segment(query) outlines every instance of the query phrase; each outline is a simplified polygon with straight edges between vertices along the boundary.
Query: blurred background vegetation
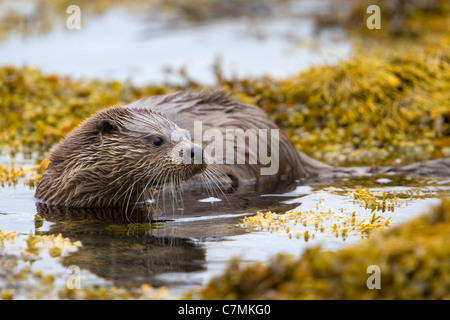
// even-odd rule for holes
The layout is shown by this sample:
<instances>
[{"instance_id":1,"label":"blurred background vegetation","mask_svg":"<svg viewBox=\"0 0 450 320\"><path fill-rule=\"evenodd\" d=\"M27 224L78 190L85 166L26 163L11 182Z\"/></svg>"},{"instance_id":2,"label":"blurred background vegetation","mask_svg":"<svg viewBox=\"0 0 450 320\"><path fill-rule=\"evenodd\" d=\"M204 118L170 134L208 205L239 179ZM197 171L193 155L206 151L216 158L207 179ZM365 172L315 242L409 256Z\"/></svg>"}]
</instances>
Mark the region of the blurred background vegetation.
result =
<instances>
[{"instance_id":1,"label":"blurred background vegetation","mask_svg":"<svg viewBox=\"0 0 450 320\"><path fill-rule=\"evenodd\" d=\"M450 7L446 0L380 1L348 0L315 2L314 9L302 6L303 1L285 0L218 1L214 0L126 1L45 1L35 0L32 5L6 7L0 14L0 38L5 39L15 33L27 38L48 32L55 28L65 28L66 6L76 3L82 8L86 23L112 9L129 11L152 22L160 21L163 29L183 28L225 20L238 19L244 17L256 22L273 17L301 17L305 15L314 17L316 34L340 27L348 33L354 48L350 57L337 63L310 67L294 76L282 78L269 77L241 78L224 76L219 58L211 68L216 83L209 88L219 88L244 101L258 105L271 115L298 148L314 157L335 165L377 165L424 160L450 156ZM0 68L0 143L11 153L39 154L43 157L52 145L99 108L117 104L125 104L146 95L160 94L183 89L194 89L207 87L190 78L188 70L178 70L185 82L181 84L163 83L159 84L137 85L127 81L79 80L55 74L46 74L30 66L5 66ZM366 26L366 7L375 3L381 7L381 30L369 30Z\"/></svg>"}]
</instances>

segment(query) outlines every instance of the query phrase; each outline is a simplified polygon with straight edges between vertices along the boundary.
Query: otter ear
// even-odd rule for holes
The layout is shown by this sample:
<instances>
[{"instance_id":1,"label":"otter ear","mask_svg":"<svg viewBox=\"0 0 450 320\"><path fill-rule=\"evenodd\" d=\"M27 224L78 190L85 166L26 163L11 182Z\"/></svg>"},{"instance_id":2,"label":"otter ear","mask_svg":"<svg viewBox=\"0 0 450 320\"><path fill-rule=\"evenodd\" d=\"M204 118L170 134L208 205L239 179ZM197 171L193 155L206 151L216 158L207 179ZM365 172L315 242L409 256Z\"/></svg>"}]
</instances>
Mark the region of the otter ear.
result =
<instances>
[{"instance_id":1,"label":"otter ear","mask_svg":"<svg viewBox=\"0 0 450 320\"><path fill-rule=\"evenodd\" d=\"M102 119L98 124L99 133L102 135L105 134L107 134L118 131L119 129L119 127L115 121L110 119Z\"/></svg>"}]
</instances>

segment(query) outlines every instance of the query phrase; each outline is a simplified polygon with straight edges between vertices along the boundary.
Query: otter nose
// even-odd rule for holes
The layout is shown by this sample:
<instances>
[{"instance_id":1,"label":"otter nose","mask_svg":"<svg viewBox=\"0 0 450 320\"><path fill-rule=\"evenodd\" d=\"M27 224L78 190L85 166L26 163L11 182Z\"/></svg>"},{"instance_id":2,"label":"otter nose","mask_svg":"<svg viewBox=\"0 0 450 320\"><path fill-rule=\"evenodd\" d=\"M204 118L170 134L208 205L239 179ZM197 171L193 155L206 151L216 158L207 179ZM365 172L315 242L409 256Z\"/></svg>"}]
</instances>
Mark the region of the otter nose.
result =
<instances>
[{"instance_id":1,"label":"otter nose","mask_svg":"<svg viewBox=\"0 0 450 320\"><path fill-rule=\"evenodd\" d=\"M197 145L192 145L190 151L191 160L192 160L194 164L201 164L203 161L204 153L203 148Z\"/></svg>"}]
</instances>

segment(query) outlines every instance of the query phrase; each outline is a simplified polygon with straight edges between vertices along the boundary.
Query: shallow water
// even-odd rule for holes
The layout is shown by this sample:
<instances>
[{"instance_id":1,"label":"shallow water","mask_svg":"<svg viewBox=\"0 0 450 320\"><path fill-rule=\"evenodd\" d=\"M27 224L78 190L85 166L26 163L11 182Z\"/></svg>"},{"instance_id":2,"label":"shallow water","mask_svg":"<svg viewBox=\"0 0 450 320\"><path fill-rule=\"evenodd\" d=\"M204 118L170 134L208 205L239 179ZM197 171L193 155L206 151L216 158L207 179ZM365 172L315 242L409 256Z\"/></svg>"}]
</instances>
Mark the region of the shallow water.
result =
<instances>
[{"instance_id":1,"label":"shallow water","mask_svg":"<svg viewBox=\"0 0 450 320\"><path fill-rule=\"evenodd\" d=\"M0 64L30 65L47 72L67 75L73 78L96 78L122 81L129 80L136 84L161 83L166 81L172 83L184 83L183 79L177 71L185 69L190 79L206 85L214 84L213 66L219 58L223 75L227 77L259 77L263 75L282 77L295 74L314 64L332 63L349 55L351 46L347 38L340 29L316 34L313 20L305 16L294 18L291 14L273 17L224 19L214 20L201 24L188 24L182 27L172 27L163 20L153 20L143 14L139 15L120 9L111 9L92 20L87 13L83 18L80 30L67 30L64 18L49 32L26 38L13 34L0 43ZM307 1L297 1L300 7L312 7Z\"/></svg>"},{"instance_id":2,"label":"shallow water","mask_svg":"<svg viewBox=\"0 0 450 320\"><path fill-rule=\"evenodd\" d=\"M75 265L81 269L81 286L116 286L134 290L146 282L154 287L166 286L174 296L203 285L215 275L221 274L230 259L237 257L243 263L266 261L278 253L285 253L299 256L307 247L321 245L324 250L335 250L349 244L369 238L376 232L381 232L425 212L431 205L439 203L440 197L449 195L450 183L448 179L399 176L369 177L342 179L298 187L293 191L279 195L260 195L218 196L222 201L211 201L207 195L184 195L183 209L160 206L158 221L140 223L130 222L125 219L107 220L108 215L103 212L100 218L78 216L79 212L55 211L51 214L40 209L33 199L33 190L19 184L14 187L6 186L0 189L0 228L2 232L15 231L20 233L13 242L6 242L0 246L1 257L4 263L14 258L18 261L10 274L21 275L20 269L30 266L32 271L54 276L52 287L45 292L44 297L58 298L57 292L65 286L70 275L67 268ZM73 250L62 250L61 254L53 257L44 245L30 262L24 254L29 235L61 235L74 243L78 241L82 244ZM394 210L371 210L355 200L351 195L359 187L365 187L374 194L385 192L396 195L397 203ZM35 297L40 287L30 278L23 280L15 280L13 288L16 298ZM245 223L244 217L254 217L257 211L265 212L270 211L279 212L272 221L272 227ZM374 211L381 222L391 218L387 226L368 232L358 231L358 222L371 220ZM5 268L0 276L0 288L11 288ZM37 212L47 219L43 224L35 223L34 216ZM302 212L301 218L283 213L291 209ZM353 212L356 219L356 228L352 229L349 222Z\"/></svg>"}]
</instances>

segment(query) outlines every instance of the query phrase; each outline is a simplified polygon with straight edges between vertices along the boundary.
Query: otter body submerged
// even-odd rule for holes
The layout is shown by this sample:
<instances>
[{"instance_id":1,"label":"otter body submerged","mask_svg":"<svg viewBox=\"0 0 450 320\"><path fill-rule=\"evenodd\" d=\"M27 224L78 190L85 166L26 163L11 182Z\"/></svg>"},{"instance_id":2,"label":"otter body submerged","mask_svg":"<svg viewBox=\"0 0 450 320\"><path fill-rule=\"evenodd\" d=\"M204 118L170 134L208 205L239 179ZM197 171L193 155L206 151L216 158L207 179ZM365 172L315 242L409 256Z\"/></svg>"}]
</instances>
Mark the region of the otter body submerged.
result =
<instances>
[{"instance_id":1,"label":"otter body submerged","mask_svg":"<svg viewBox=\"0 0 450 320\"><path fill-rule=\"evenodd\" d=\"M317 161L298 151L265 112L259 108L231 98L220 92L196 92L188 91L142 99L123 107L116 107L100 111L84 122L50 152L50 163L37 187L35 197L49 204L73 207L117 207L152 199L158 189L168 182L178 185L184 180L184 188L197 189L213 184L224 192L234 192L242 190L264 193L282 192L291 189L299 180L343 174L360 174L371 172L372 168L336 168ZM449 174L450 158L397 168L377 168L378 172L398 171ZM257 133L261 130L277 132L276 140L257 137L256 143L236 143L249 140L249 133ZM220 164L207 162L212 156L203 152L211 143L211 131L216 140L214 152L221 155ZM263 146L272 163L260 160L261 151ZM191 137L203 136L202 145L192 144ZM260 174L272 164L276 164L273 174ZM220 160L215 153L214 161ZM207 173L212 167L213 173Z\"/></svg>"}]
</instances>

